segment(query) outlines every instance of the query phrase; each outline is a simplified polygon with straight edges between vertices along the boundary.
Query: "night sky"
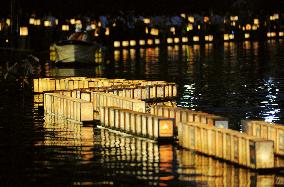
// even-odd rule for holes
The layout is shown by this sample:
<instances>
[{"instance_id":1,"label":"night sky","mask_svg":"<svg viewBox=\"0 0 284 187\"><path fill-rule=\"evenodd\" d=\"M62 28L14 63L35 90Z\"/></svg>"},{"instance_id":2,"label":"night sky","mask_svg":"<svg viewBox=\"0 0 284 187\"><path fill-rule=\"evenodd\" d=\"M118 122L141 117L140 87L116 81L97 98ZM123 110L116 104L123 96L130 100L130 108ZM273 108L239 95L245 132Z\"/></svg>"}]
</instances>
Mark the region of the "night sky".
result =
<instances>
[{"instance_id":1,"label":"night sky","mask_svg":"<svg viewBox=\"0 0 284 187\"><path fill-rule=\"evenodd\" d=\"M184 12L188 11L207 14L208 12L212 12L220 14L224 14L228 11L232 12L243 11L249 9L255 12L263 11L268 12L279 11L284 12L284 0L237 0L240 2L246 2L248 5L242 5L240 9L233 8L232 4L236 3L236 0L142 0L79 0L81 1L73 0L16 0L18 3L18 9L25 13L36 11L38 15L43 14L43 16L49 12L57 16L63 16L77 14L90 14L94 15L107 14L116 14L120 10L134 10L138 13L151 14L168 14ZM1 16L9 14L10 9L9 4L11 2L6 0L1 7Z\"/></svg>"}]
</instances>

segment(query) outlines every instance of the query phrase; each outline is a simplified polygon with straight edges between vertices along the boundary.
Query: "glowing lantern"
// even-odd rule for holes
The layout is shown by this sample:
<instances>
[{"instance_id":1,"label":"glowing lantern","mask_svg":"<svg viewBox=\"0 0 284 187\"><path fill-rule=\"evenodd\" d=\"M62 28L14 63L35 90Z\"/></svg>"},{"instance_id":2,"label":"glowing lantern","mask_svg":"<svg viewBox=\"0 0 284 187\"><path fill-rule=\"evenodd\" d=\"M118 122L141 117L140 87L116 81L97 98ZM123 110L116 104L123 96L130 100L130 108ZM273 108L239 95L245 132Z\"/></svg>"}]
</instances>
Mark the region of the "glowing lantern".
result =
<instances>
[{"instance_id":1,"label":"glowing lantern","mask_svg":"<svg viewBox=\"0 0 284 187\"><path fill-rule=\"evenodd\" d=\"M258 26L257 25L253 25L252 28L252 30L257 30L258 28Z\"/></svg>"},{"instance_id":2,"label":"glowing lantern","mask_svg":"<svg viewBox=\"0 0 284 187\"><path fill-rule=\"evenodd\" d=\"M186 14L184 13L182 13L181 16L182 18L186 18Z\"/></svg>"},{"instance_id":3,"label":"glowing lantern","mask_svg":"<svg viewBox=\"0 0 284 187\"><path fill-rule=\"evenodd\" d=\"M120 42L118 41L114 41L114 47L116 47L116 48L120 47Z\"/></svg>"},{"instance_id":4,"label":"glowing lantern","mask_svg":"<svg viewBox=\"0 0 284 187\"><path fill-rule=\"evenodd\" d=\"M201 28L200 24L199 26L198 24L198 30L202 29Z\"/></svg>"},{"instance_id":5,"label":"glowing lantern","mask_svg":"<svg viewBox=\"0 0 284 187\"><path fill-rule=\"evenodd\" d=\"M136 46L136 41L135 40L131 40L130 42L130 46Z\"/></svg>"},{"instance_id":6,"label":"glowing lantern","mask_svg":"<svg viewBox=\"0 0 284 187\"><path fill-rule=\"evenodd\" d=\"M34 25L35 21L35 19L34 18L30 18L29 20L29 24Z\"/></svg>"},{"instance_id":7,"label":"glowing lantern","mask_svg":"<svg viewBox=\"0 0 284 187\"><path fill-rule=\"evenodd\" d=\"M187 31L189 31L193 30L193 25L192 24L188 24L187 27Z\"/></svg>"},{"instance_id":8,"label":"glowing lantern","mask_svg":"<svg viewBox=\"0 0 284 187\"><path fill-rule=\"evenodd\" d=\"M231 24L232 26L236 26L236 22L234 20Z\"/></svg>"},{"instance_id":9,"label":"glowing lantern","mask_svg":"<svg viewBox=\"0 0 284 187\"><path fill-rule=\"evenodd\" d=\"M213 41L213 35L206 35L205 37L205 41L211 41L209 42Z\"/></svg>"},{"instance_id":10,"label":"glowing lantern","mask_svg":"<svg viewBox=\"0 0 284 187\"><path fill-rule=\"evenodd\" d=\"M254 19L254 23L255 25L259 25L259 19Z\"/></svg>"},{"instance_id":11,"label":"glowing lantern","mask_svg":"<svg viewBox=\"0 0 284 187\"><path fill-rule=\"evenodd\" d=\"M171 31L175 36L175 27L171 27L170 29L170 33Z\"/></svg>"},{"instance_id":12,"label":"glowing lantern","mask_svg":"<svg viewBox=\"0 0 284 187\"><path fill-rule=\"evenodd\" d=\"M245 33L245 39L246 39L250 38L250 34L249 33Z\"/></svg>"},{"instance_id":13,"label":"glowing lantern","mask_svg":"<svg viewBox=\"0 0 284 187\"><path fill-rule=\"evenodd\" d=\"M129 46L129 42L127 41L122 41L122 46L125 47Z\"/></svg>"},{"instance_id":14,"label":"glowing lantern","mask_svg":"<svg viewBox=\"0 0 284 187\"><path fill-rule=\"evenodd\" d=\"M159 34L159 30L154 28L152 28L150 34L156 36L160 35Z\"/></svg>"},{"instance_id":15,"label":"glowing lantern","mask_svg":"<svg viewBox=\"0 0 284 187\"><path fill-rule=\"evenodd\" d=\"M194 23L194 19L195 20L193 16L189 16L188 19L189 22Z\"/></svg>"},{"instance_id":16,"label":"glowing lantern","mask_svg":"<svg viewBox=\"0 0 284 187\"><path fill-rule=\"evenodd\" d=\"M73 25L77 24L76 23L76 20L74 19L70 19L70 23Z\"/></svg>"},{"instance_id":17,"label":"glowing lantern","mask_svg":"<svg viewBox=\"0 0 284 187\"><path fill-rule=\"evenodd\" d=\"M203 20L204 20L205 23L209 21L209 17L205 16Z\"/></svg>"},{"instance_id":18,"label":"glowing lantern","mask_svg":"<svg viewBox=\"0 0 284 187\"><path fill-rule=\"evenodd\" d=\"M187 43L188 42L188 38L186 37L182 37L182 41L183 43Z\"/></svg>"},{"instance_id":19,"label":"glowing lantern","mask_svg":"<svg viewBox=\"0 0 284 187\"><path fill-rule=\"evenodd\" d=\"M282 37L284 36L284 32L279 32L279 36Z\"/></svg>"},{"instance_id":20,"label":"glowing lantern","mask_svg":"<svg viewBox=\"0 0 284 187\"><path fill-rule=\"evenodd\" d=\"M180 39L178 38L174 38L174 43L179 43L180 41Z\"/></svg>"},{"instance_id":21,"label":"glowing lantern","mask_svg":"<svg viewBox=\"0 0 284 187\"><path fill-rule=\"evenodd\" d=\"M229 34L224 34L224 40L227 41L229 40Z\"/></svg>"},{"instance_id":22,"label":"glowing lantern","mask_svg":"<svg viewBox=\"0 0 284 187\"><path fill-rule=\"evenodd\" d=\"M149 39L147 41L148 46L149 45L153 45L153 40Z\"/></svg>"},{"instance_id":23,"label":"glowing lantern","mask_svg":"<svg viewBox=\"0 0 284 187\"><path fill-rule=\"evenodd\" d=\"M81 20L76 20L75 23L77 25L82 25L82 24Z\"/></svg>"},{"instance_id":24,"label":"glowing lantern","mask_svg":"<svg viewBox=\"0 0 284 187\"><path fill-rule=\"evenodd\" d=\"M107 26L105 33L106 36L109 36L110 32L109 28Z\"/></svg>"},{"instance_id":25,"label":"glowing lantern","mask_svg":"<svg viewBox=\"0 0 284 187\"><path fill-rule=\"evenodd\" d=\"M231 16L230 19L232 21L238 21L238 16Z\"/></svg>"},{"instance_id":26,"label":"glowing lantern","mask_svg":"<svg viewBox=\"0 0 284 187\"><path fill-rule=\"evenodd\" d=\"M143 20L145 24L150 24L150 19L148 18L144 18L144 20Z\"/></svg>"},{"instance_id":27,"label":"glowing lantern","mask_svg":"<svg viewBox=\"0 0 284 187\"><path fill-rule=\"evenodd\" d=\"M144 46L145 44L145 40L139 40L139 45Z\"/></svg>"},{"instance_id":28,"label":"glowing lantern","mask_svg":"<svg viewBox=\"0 0 284 187\"><path fill-rule=\"evenodd\" d=\"M69 31L69 25L62 25L62 31Z\"/></svg>"},{"instance_id":29,"label":"glowing lantern","mask_svg":"<svg viewBox=\"0 0 284 187\"><path fill-rule=\"evenodd\" d=\"M250 24L246 24L246 30L251 30L251 25Z\"/></svg>"},{"instance_id":30,"label":"glowing lantern","mask_svg":"<svg viewBox=\"0 0 284 187\"><path fill-rule=\"evenodd\" d=\"M279 13L278 15L277 13L273 15L274 20L280 19L279 18Z\"/></svg>"},{"instance_id":31,"label":"glowing lantern","mask_svg":"<svg viewBox=\"0 0 284 187\"><path fill-rule=\"evenodd\" d=\"M26 27L20 27L20 36L27 36L28 34L28 28Z\"/></svg>"},{"instance_id":32,"label":"glowing lantern","mask_svg":"<svg viewBox=\"0 0 284 187\"><path fill-rule=\"evenodd\" d=\"M273 21L274 20L274 16L270 16L270 20Z\"/></svg>"},{"instance_id":33,"label":"glowing lantern","mask_svg":"<svg viewBox=\"0 0 284 187\"><path fill-rule=\"evenodd\" d=\"M51 26L51 22L47 20L45 21L44 22L44 26L46 27L50 27Z\"/></svg>"},{"instance_id":34,"label":"glowing lantern","mask_svg":"<svg viewBox=\"0 0 284 187\"><path fill-rule=\"evenodd\" d=\"M147 26L145 29L145 33L148 34L149 32Z\"/></svg>"},{"instance_id":35,"label":"glowing lantern","mask_svg":"<svg viewBox=\"0 0 284 187\"><path fill-rule=\"evenodd\" d=\"M55 21L55 25L58 25L59 21L57 18Z\"/></svg>"},{"instance_id":36,"label":"glowing lantern","mask_svg":"<svg viewBox=\"0 0 284 187\"><path fill-rule=\"evenodd\" d=\"M34 25L39 26L41 25L41 20L40 19L36 19L34 23Z\"/></svg>"},{"instance_id":37,"label":"glowing lantern","mask_svg":"<svg viewBox=\"0 0 284 187\"><path fill-rule=\"evenodd\" d=\"M159 39L155 39L155 44L158 44L156 45L160 44L160 40Z\"/></svg>"},{"instance_id":38,"label":"glowing lantern","mask_svg":"<svg viewBox=\"0 0 284 187\"><path fill-rule=\"evenodd\" d=\"M6 23L9 27L11 25L11 21L8 17L8 19L6 19Z\"/></svg>"},{"instance_id":39,"label":"glowing lantern","mask_svg":"<svg viewBox=\"0 0 284 187\"><path fill-rule=\"evenodd\" d=\"M167 38L167 42L168 44L172 44L173 43L173 39L171 38Z\"/></svg>"},{"instance_id":40,"label":"glowing lantern","mask_svg":"<svg viewBox=\"0 0 284 187\"><path fill-rule=\"evenodd\" d=\"M230 34L229 37L229 39L233 40L234 38L234 34Z\"/></svg>"},{"instance_id":41,"label":"glowing lantern","mask_svg":"<svg viewBox=\"0 0 284 187\"><path fill-rule=\"evenodd\" d=\"M193 36L193 40L194 42L198 42L199 40L199 36Z\"/></svg>"},{"instance_id":42,"label":"glowing lantern","mask_svg":"<svg viewBox=\"0 0 284 187\"><path fill-rule=\"evenodd\" d=\"M160 119L159 122L159 138L173 137L173 131L174 121L169 119Z\"/></svg>"},{"instance_id":43,"label":"glowing lantern","mask_svg":"<svg viewBox=\"0 0 284 187\"><path fill-rule=\"evenodd\" d=\"M96 29L96 25L95 24L91 24L91 27L94 31Z\"/></svg>"}]
</instances>

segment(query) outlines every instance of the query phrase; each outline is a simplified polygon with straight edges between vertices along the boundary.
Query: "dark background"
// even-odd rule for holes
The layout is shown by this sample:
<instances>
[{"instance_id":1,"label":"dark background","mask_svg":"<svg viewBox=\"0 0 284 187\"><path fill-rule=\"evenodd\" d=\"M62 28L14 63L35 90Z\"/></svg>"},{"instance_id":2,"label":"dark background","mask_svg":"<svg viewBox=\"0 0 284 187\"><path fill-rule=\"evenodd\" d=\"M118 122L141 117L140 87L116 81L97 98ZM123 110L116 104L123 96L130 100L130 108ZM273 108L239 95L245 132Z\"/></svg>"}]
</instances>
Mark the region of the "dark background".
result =
<instances>
[{"instance_id":1,"label":"dark background","mask_svg":"<svg viewBox=\"0 0 284 187\"><path fill-rule=\"evenodd\" d=\"M250 11L250 13L257 14L260 12L270 13L275 11L284 12L284 0L237 0L176 0L124 0L64 0L16 0L18 5L18 10L24 13L28 13L35 11L39 16L43 16L50 12L54 15L59 17L64 16L68 16L80 14L94 15L107 14L117 14L119 10L127 11L129 10L133 10L137 13L150 15L171 14L185 12L197 12L200 14L204 14L215 13L220 14L245 12ZM0 12L2 16L8 15L10 11L10 0L0 3L2 4Z\"/></svg>"}]
</instances>

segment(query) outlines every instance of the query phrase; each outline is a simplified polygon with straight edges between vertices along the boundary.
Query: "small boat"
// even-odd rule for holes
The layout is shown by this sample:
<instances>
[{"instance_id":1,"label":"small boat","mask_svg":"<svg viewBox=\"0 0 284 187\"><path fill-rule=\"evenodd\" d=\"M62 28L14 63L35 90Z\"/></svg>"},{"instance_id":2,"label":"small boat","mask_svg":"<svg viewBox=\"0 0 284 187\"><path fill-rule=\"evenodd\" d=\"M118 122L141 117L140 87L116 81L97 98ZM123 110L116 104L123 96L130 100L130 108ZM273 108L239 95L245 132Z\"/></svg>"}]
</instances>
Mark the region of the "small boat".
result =
<instances>
[{"instance_id":1,"label":"small boat","mask_svg":"<svg viewBox=\"0 0 284 187\"><path fill-rule=\"evenodd\" d=\"M56 64L63 64L61 65L68 64L95 64L95 53L98 48L99 50L99 45L97 44L92 43L83 41L75 40L65 40L55 43L51 48L51 55L50 53L51 60L55 61Z\"/></svg>"}]
</instances>

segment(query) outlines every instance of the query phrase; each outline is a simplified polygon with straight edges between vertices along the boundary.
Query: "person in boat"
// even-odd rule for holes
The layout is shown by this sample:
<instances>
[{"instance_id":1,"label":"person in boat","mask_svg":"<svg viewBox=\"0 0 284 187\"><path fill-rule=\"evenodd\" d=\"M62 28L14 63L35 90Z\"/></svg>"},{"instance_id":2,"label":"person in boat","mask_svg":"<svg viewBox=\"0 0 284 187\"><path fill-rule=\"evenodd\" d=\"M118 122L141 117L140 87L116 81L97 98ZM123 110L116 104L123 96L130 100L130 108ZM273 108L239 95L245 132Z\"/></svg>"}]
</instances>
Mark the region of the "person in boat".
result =
<instances>
[{"instance_id":1,"label":"person in boat","mask_svg":"<svg viewBox=\"0 0 284 187\"><path fill-rule=\"evenodd\" d=\"M73 40L82 41L86 42L93 43L95 42L95 38L94 35L93 30L90 25L87 25L86 30L84 31L81 30L81 26L79 25L78 27L76 24L75 32L69 36L68 40Z\"/></svg>"},{"instance_id":2,"label":"person in boat","mask_svg":"<svg viewBox=\"0 0 284 187\"><path fill-rule=\"evenodd\" d=\"M82 32L81 27L83 26L76 24L75 28L75 32L71 34L68 38L68 40L77 40L82 41L85 36L84 37L84 32Z\"/></svg>"}]
</instances>

